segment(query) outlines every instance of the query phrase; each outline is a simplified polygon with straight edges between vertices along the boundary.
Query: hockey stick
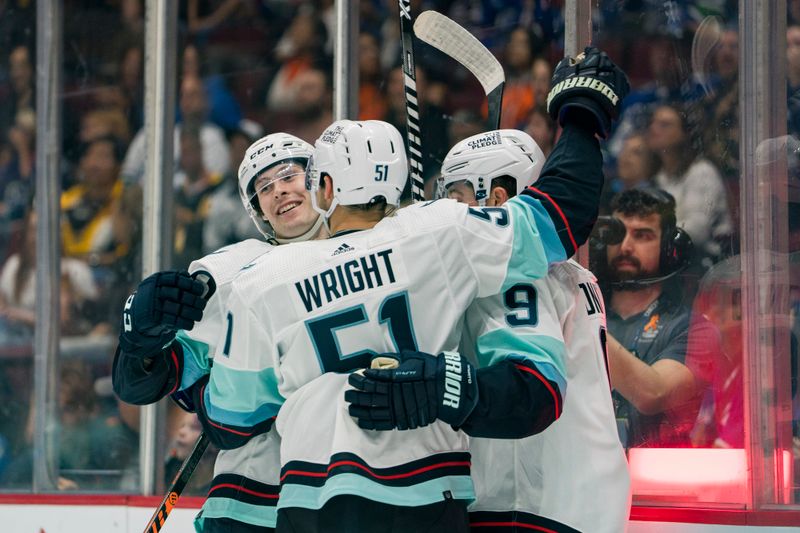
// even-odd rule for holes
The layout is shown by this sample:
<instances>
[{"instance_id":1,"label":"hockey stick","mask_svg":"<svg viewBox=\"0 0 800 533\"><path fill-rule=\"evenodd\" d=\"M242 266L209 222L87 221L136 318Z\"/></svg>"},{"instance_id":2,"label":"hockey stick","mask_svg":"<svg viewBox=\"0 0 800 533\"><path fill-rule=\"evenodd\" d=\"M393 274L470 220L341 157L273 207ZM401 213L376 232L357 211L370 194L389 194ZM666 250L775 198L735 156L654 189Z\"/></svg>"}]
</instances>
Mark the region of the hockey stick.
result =
<instances>
[{"instance_id":1,"label":"hockey stick","mask_svg":"<svg viewBox=\"0 0 800 533\"><path fill-rule=\"evenodd\" d=\"M502 66L494 56L480 41L461 26L447 17L435 11L425 11L418 16L414 25L414 32L419 39L454 59L470 71L482 85L488 101L488 123L494 130L499 128L505 78Z\"/></svg>"},{"instance_id":2,"label":"hockey stick","mask_svg":"<svg viewBox=\"0 0 800 533\"><path fill-rule=\"evenodd\" d=\"M416 79L415 59L413 39L411 6L409 0L399 0L399 14L405 91L408 155L410 171L412 200L416 202L424 200L424 186L422 156L422 148L420 126L420 115Z\"/></svg>"},{"instance_id":3,"label":"hockey stick","mask_svg":"<svg viewBox=\"0 0 800 533\"><path fill-rule=\"evenodd\" d=\"M192 451L182 464L175 476L165 496L152 516L143 533L158 533L163 527L167 518L187 484L190 478L201 459L209 443L209 440L205 433L201 433Z\"/></svg>"}]
</instances>

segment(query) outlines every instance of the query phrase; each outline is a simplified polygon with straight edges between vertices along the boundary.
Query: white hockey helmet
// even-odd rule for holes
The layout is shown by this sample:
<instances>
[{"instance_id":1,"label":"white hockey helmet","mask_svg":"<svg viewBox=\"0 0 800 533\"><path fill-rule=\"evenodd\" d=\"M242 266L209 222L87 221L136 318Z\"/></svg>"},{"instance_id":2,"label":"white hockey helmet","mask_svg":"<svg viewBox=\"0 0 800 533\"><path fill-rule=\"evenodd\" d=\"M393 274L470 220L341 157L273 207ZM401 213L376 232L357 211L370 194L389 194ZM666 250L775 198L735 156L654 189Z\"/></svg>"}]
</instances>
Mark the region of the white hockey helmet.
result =
<instances>
[{"instance_id":1,"label":"white hockey helmet","mask_svg":"<svg viewBox=\"0 0 800 533\"><path fill-rule=\"evenodd\" d=\"M387 205L399 206L400 197L408 179L408 166L402 137L396 128L389 123L375 120L362 121L340 120L330 125L316 141L313 155L309 162L307 170L307 188L311 193L312 206L327 220L338 205L354 205L367 204L379 197L385 199ZM326 211L318 206L316 196L323 173L331 176L334 192L330 208Z\"/></svg>"},{"instance_id":2,"label":"white hockey helmet","mask_svg":"<svg viewBox=\"0 0 800 533\"><path fill-rule=\"evenodd\" d=\"M516 180L516 195L521 192L538 178L545 161L545 156L536 142L524 131L508 129L485 132L462 140L450 149L443 162L436 192L436 197L446 197L448 188L455 183L465 181L471 185L479 205L484 206L491 188L492 180L502 176L508 176Z\"/></svg>"},{"instance_id":3,"label":"white hockey helmet","mask_svg":"<svg viewBox=\"0 0 800 533\"><path fill-rule=\"evenodd\" d=\"M238 187L241 200L248 214L260 232L268 239L276 239L277 237L269 223L265 220L258 202L256 184L259 176L267 170L279 165L284 165L284 169L278 170L275 179L285 179L291 175L299 174L297 166L304 170L314 148L308 143L295 136L281 132L265 136L254 142L246 151L238 171ZM270 184L260 184L261 189Z\"/></svg>"}]
</instances>

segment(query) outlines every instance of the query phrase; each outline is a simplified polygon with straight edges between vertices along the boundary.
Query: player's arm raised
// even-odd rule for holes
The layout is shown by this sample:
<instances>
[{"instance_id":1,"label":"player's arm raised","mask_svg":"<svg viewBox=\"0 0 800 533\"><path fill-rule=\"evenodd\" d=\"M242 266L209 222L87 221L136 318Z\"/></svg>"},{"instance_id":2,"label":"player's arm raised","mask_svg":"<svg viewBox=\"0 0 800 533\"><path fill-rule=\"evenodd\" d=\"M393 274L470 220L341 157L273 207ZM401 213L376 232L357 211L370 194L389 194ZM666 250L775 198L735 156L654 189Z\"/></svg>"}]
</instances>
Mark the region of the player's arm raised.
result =
<instances>
[{"instance_id":1,"label":"player's arm raised","mask_svg":"<svg viewBox=\"0 0 800 533\"><path fill-rule=\"evenodd\" d=\"M629 84L624 72L611 61L606 54L594 47L588 47L578 58L564 58L556 67L547 101L548 112L563 128L562 134L544 165L539 179L522 194L539 200L549 214L568 257L574 254L579 246L586 242L597 217L599 198L603 185L602 156L596 135L607 138L612 123L618 116L622 100L629 93Z\"/></svg>"}]
</instances>

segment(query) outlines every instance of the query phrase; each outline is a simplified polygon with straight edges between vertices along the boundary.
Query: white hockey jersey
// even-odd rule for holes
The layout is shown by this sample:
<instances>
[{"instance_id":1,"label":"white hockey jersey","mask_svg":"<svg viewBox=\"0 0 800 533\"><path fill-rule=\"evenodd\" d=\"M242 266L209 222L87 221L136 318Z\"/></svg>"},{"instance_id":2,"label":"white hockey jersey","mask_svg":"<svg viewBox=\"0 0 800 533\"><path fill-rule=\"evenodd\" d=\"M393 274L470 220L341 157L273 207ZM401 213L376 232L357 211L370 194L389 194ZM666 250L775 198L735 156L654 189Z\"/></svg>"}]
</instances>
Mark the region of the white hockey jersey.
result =
<instances>
[{"instance_id":1,"label":"white hockey jersey","mask_svg":"<svg viewBox=\"0 0 800 533\"><path fill-rule=\"evenodd\" d=\"M276 524L280 467L279 456L280 440L276 432L271 431L251 439L245 446L231 450L220 450L215 462L214 475L207 498L195 522L196 531L202 531L204 518L229 518L255 525L274 528ZM217 342L226 331L226 308L231 282L240 269L274 247L262 240L250 239L221 248L191 263L188 270L192 273L206 272L213 278L216 290L207 303L202 320L196 323L192 330L178 332L177 339L183 347L184 363L180 389L186 389L209 372Z\"/></svg>"},{"instance_id":2,"label":"white hockey jersey","mask_svg":"<svg viewBox=\"0 0 800 533\"><path fill-rule=\"evenodd\" d=\"M368 366L373 354L411 349L433 353L458 349L464 312L475 298L496 294L520 282L545 276L548 264L567 258L548 215L538 201L524 195L499 208L471 208L447 199L404 208L369 231L341 234L328 240L284 245L260 257L235 279L229 302L228 340L219 343L205 399L210 419L245 429L281 412L277 425L282 437L282 486L279 507L319 508L334 494L353 494L395 505L423 505L442 500L445 493L470 501L472 495L465 436L440 423L419 431L391 432L362 440L365 447L350 444L344 436L353 431L364 433L346 413L341 391L347 376L328 376L311 384L325 372L343 373ZM534 364L544 376L564 389L564 367L559 358L540 351ZM395 451L388 452L386 436L394 434ZM401 451L403 445L417 450L409 455Z\"/></svg>"},{"instance_id":3,"label":"white hockey jersey","mask_svg":"<svg viewBox=\"0 0 800 533\"><path fill-rule=\"evenodd\" d=\"M473 346L478 364L484 365L503 355L502 337L509 335L538 337L538 344L547 344L546 337L563 338L565 343L566 374L569 390L561 417L542 433L520 440L471 439L476 500L470 508L470 521L475 526L515 529L530 527L561 532L621 533L625 531L630 508L630 484L626 458L617 433L605 352L605 311L600 291L593 274L573 261L550 266L548 277L517 285L514 292L477 300L468 311L462 352Z\"/></svg>"}]
</instances>

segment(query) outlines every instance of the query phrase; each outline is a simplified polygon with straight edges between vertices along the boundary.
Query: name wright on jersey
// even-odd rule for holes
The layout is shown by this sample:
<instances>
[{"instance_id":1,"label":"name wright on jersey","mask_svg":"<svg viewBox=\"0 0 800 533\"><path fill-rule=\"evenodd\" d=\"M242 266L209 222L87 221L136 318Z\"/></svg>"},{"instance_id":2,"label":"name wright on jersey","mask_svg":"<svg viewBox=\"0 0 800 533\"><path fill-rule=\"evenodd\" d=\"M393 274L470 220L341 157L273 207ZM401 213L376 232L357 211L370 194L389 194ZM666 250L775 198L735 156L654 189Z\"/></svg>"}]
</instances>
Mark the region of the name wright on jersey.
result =
<instances>
[{"instance_id":1,"label":"name wright on jersey","mask_svg":"<svg viewBox=\"0 0 800 533\"><path fill-rule=\"evenodd\" d=\"M295 287L302 302L307 312L311 312L342 297L395 282L396 280L391 258L392 249L386 249L360 258L356 258L323 271L295 283Z\"/></svg>"}]
</instances>

